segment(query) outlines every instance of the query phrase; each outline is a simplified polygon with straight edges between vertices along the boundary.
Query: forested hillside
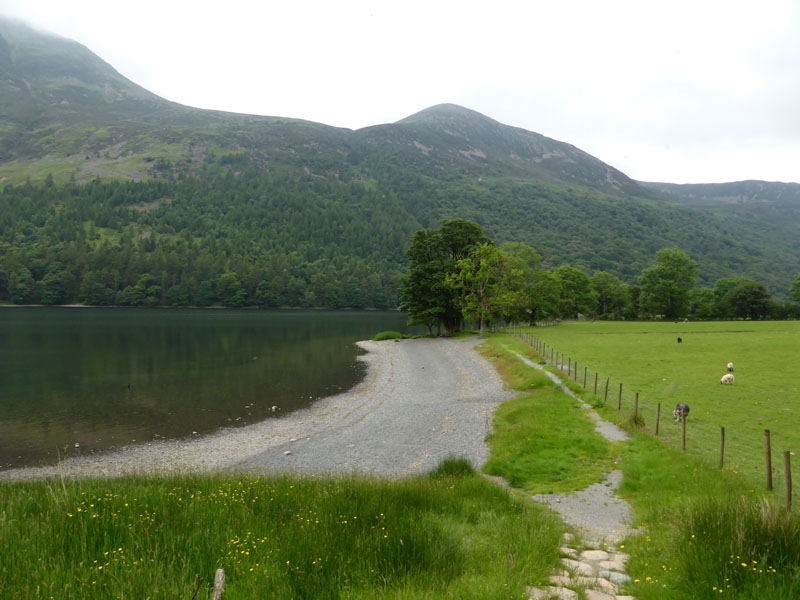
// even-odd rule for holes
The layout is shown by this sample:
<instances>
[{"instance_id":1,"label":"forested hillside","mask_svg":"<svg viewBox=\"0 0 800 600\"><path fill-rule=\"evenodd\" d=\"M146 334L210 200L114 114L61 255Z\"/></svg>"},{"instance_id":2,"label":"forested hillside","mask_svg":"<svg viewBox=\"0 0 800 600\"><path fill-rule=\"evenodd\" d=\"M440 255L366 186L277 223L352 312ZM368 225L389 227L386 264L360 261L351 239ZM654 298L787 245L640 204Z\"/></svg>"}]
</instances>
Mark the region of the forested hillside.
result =
<instances>
[{"instance_id":1,"label":"forested hillside","mask_svg":"<svg viewBox=\"0 0 800 600\"><path fill-rule=\"evenodd\" d=\"M496 243L523 242L540 253L544 270L568 264L589 274L603 270L632 285L661 248L679 247L699 264L699 283L710 287L720 278L744 276L761 282L782 299L800 269L796 206L790 199L765 213L692 205L652 184L640 184L574 146L498 122L476 112L453 105L438 105L395 123L353 131L293 119L230 114L184 107L164 100L130 82L80 44L36 32L23 25L0 20L0 223L0 302L225 306L396 307L398 283L407 266L405 252L415 231L436 228L447 218L477 222Z\"/></svg>"}]
</instances>

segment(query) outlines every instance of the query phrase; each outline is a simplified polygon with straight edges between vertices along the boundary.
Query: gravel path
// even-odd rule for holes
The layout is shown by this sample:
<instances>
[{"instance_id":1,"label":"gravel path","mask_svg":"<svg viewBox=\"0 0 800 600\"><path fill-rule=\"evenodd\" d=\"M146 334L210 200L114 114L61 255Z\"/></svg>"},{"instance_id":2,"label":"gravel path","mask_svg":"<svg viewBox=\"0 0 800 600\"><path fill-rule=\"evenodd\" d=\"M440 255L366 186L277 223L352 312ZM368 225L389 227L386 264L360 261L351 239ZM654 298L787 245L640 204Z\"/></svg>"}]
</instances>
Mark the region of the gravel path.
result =
<instances>
[{"instance_id":1,"label":"gravel path","mask_svg":"<svg viewBox=\"0 0 800 600\"><path fill-rule=\"evenodd\" d=\"M398 341L358 342L369 353L359 358L368 364L366 379L348 392L320 400L309 408L238 429L226 429L198 439L162 441L130 446L114 453L72 458L56 466L0 471L0 481L56 477L104 477L138 473L189 473L225 470L242 470L260 473L364 473L393 477L429 471L448 455L468 458L477 468L489 457L485 441L494 408L514 394L503 390L502 381L489 363L474 350L479 338L461 340L424 338Z\"/></svg>"}]
</instances>

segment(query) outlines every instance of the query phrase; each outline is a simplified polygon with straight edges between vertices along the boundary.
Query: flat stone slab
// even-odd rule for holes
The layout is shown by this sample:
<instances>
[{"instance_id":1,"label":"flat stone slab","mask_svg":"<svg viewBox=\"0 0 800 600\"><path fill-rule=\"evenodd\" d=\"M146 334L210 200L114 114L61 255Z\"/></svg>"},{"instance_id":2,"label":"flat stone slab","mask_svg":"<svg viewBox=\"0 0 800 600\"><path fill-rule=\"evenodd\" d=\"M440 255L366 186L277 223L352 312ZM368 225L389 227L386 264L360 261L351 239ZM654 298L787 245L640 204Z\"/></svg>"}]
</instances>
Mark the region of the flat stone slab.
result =
<instances>
[{"instance_id":1,"label":"flat stone slab","mask_svg":"<svg viewBox=\"0 0 800 600\"><path fill-rule=\"evenodd\" d=\"M610 558L608 552L601 550L585 550L580 555L580 559L590 561L606 561Z\"/></svg>"},{"instance_id":2,"label":"flat stone slab","mask_svg":"<svg viewBox=\"0 0 800 600\"><path fill-rule=\"evenodd\" d=\"M529 600L549 600L555 598L559 600L579 600L579 596L577 592L561 587L555 587L539 588L531 587L526 590L529 598Z\"/></svg>"},{"instance_id":3,"label":"flat stone slab","mask_svg":"<svg viewBox=\"0 0 800 600\"><path fill-rule=\"evenodd\" d=\"M614 571L625 571L625 565L622 561L616 560L606 560L598 562L598 566L600 569Z\"/></svg>"},{"instance_id":4,"label":"flat stone slab","mask_svg":"<svg viewBox=\"0 0 800 600\"><path fill-rule=\"evenodd\" d=\"M566 558L562 558L560 562L569 570L575 571L577 573L581 575L588 575L590 576L595 575L595 569L590 565L584 562Z\"/></svg>"},{"instance_id":5,"label":"flat stone slab","mask_svg":"<svg viewBox=\"0 0 800 600\"><path fill-rule=\"evenodd\" d=\"M598 575L603 578L607 579L612 582L616 584L621 584L630 582L631 580L630 576L624 573L613 571L601 571Z\"/></svg>"},{"instance_id":6,"label":"flat stone slab","mask_svg":"<svg viewBox=\"0 0 800 600\"><path fill-rule=\"evenodd\" d=\"M596 590L588 589L584 592L587 600L616 600L616 597Z\"/></svg>"}]
</instances>

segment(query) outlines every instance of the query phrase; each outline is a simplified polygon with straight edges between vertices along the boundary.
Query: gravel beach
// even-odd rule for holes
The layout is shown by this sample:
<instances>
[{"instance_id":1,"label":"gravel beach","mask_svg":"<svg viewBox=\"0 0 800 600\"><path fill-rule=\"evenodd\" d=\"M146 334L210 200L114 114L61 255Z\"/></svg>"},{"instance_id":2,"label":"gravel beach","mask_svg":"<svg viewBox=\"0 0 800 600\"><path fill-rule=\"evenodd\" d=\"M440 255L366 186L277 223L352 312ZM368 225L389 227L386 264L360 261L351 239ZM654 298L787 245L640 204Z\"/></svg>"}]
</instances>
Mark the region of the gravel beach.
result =
<instances>
[{"instance_id":1,"label":"gravel beach","mask_svg":"<svg viewBox=\"0 0 800 600\"><path fill-rule=\"evenodd\" d=\"M198 439L156 441L127 447L113 453L71 458L56 466L16 469L0 472L0 482L53 477L110 477L132 474L196 473L220 471L243 471L261 474L279 473L318 474L365 473L389 478L430 471L448 456L465 457L478 467L489 457L485 441L495 406L511 397L493 367L474 349L481 339L424 338L382 342L364 341L357 344L368 353L358 358L367 364L366 378L352 390L317 401L312 407L241 428L225 429Z\"/></svg>"}]
</instances>

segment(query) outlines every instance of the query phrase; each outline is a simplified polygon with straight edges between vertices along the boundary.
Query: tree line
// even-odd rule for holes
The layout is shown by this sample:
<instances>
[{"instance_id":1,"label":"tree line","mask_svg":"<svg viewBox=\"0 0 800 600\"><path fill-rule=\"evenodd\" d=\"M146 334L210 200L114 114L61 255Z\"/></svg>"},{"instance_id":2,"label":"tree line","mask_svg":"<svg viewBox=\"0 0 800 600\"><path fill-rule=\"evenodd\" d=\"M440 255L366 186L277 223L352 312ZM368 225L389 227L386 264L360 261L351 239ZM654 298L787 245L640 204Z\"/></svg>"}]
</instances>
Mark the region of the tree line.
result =
<instances>
[{"instance_id":1,"label":"tree line","mask_svg":"<svg viewBox=\"0 0 800 600\"><path fill-rule=\"evenodd\" d=\"M599 271L589 275L571 266L563 265L549 271L541 268L541 257L532 247L519 243L494 244L476 223L456 219L444 221L439 229L418 231L413 236L407 254L409 268L400 285L400 308L409 314L411 324L425 326L432 333L449 335L459 330L465 321L479 324L482 334L488 324L502 322L535 322L550 319L587 317L605 319L755 319L800 317L800 275L795 279L787 302L774 302L765 284L743 277L719 279L713 288L697 286L698 264L678 248L665 248L656 253L654 263L639 274L639 285L629 285L607 272Z\"/></svg>"},{"instance_id":2,"label":"tree line","mask_svg":"<svg viewBox=\"0 0 800 600\"><path fill-rule=\"evenodd\" d=\"M413 296L428 295L426 314L443 313L438 326L450 331L466 307L471 316L495 320L500 313L520 319L571 318L582 315L608 319L662 318L797 318L800 284L795 280L788 302L774 301L763 283L742 277L719 279L713 287L697 287L698 270L681 250L662 250L651 268L639 255L619 255L617 270L564 254L555 267L554 243L543 228L557 214L543 202L536 211L541 227L524 238L515 237L513 228L501 229L500 209L491 211L491 225L504 239L540 238L552 261L547 269L538 251L518 241L497 246L473 221L443 221L437 215L459 207L454 187L442 197L429 197L430 186L413 178L400 179L396 192L370 178L325 178L281 172L213 170L198 175L142 182L102 181L56 185L51 176L43 183L4 187L0 193L0 303L82 305L375 308L413 306ZM436 284L414 280L422 268ZM458 290L463 306L448 298ZM440 263L423 267L429 255ZM439 229L423 229L430 222L442 224ZM673 282L684 270L686 277L678 284ZM497 188L498 203L506 196ZM446 252L436 244L449 244ZM470 207L468 194L462 205ZM518 220L515 212L507 220Z\"/></svg>"},{"instance_id":3,"label":"tree line","mask_svg":"<svg viewBox=\"0 0 800 600\"><path fill-rule=\"evenodd\" d=\"M302 178L234 175L227 173L172 181L125 182L96 180L86 185L54 185L51 178L42 185L7 186L0 193L0 301L21 304L70 304L144 306L227 306L363 308L389 308L397 305L396 289L405 265L401 247L418 224L387 200L378 201L369 189Z\"/></svg>"}]
</instances>

